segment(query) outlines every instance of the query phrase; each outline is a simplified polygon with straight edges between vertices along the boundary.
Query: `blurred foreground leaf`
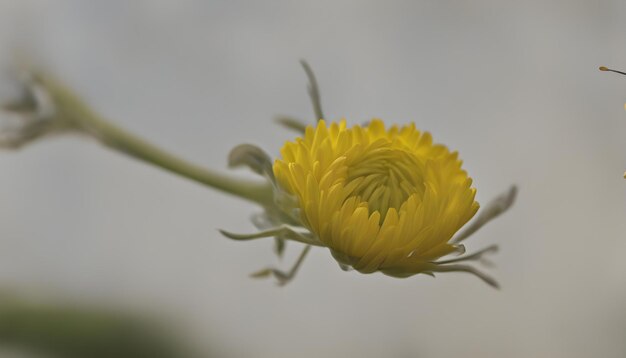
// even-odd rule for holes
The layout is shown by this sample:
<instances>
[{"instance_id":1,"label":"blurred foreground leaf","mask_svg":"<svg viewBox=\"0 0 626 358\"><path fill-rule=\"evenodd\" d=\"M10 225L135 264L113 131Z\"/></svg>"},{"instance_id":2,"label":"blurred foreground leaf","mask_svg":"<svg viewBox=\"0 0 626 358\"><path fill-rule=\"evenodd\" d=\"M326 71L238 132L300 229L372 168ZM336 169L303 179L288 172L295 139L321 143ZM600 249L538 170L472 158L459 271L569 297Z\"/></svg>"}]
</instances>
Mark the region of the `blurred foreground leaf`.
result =
<instances>
[{"instance_id":1,"label":"blurred foreground leaf","mask_svg":"<svg viewBox=\"0 0 626 358\"><path fill-rule=\"evenodd\" d=\"M164 358L175 357L179 358L190 357L190 354L185 352L177 338L163 327L150 320L118 312L86 307L77 307L70 305L33 304L13 299L0 299L0 345L18 349L48 357L71 358L79 357L102 358Z\"/></svg>"}]
</instances>

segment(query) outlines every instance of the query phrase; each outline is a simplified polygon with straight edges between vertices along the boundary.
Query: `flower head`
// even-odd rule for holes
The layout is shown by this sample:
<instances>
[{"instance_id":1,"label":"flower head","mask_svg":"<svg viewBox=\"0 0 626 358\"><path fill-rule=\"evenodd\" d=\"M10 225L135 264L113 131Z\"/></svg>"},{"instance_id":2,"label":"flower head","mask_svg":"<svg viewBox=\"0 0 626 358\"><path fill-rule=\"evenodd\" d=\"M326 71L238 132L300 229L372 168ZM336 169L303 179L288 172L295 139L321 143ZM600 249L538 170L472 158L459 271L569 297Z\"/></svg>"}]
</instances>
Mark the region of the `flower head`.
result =
<instances>
[{"instance_id":1,"label":"flower head","mask_svg":"<svg viewBox=\"0 0 626 358\"><path fill-rule=\"evenodd\" d=\"M430 134L421 132L412 125L386 128L381 120L375 118L367 126L347 128L345 121L328 125L321 120L316 128L308 127L303 137L285 144L281 151L282 157L274 163L274 174L280 187L297 198L300 217L304 226L312 232L332 253L338 261L364 273L381 271L389 275L404 277L432 269L432 260L459 250L459 246L449 242L453 235L477 212L479 205L474 199L476 190L471 187L472 180L462 168L457 153L451 153L445 146L433 143Z\"/></svg>"},{"instance_id":2,"label":"flower head","mask_svg":"<svg viewBox=\"0 0 626 358\"><path fill-rule=\"evenodd\" d=\"M303 136L286 143L281 150L281 157L273 162L267 154L257 147L247 144L236 147L228 158L230 167L247 166L273 183L274 201L264 203L265 212L252 219L260 232L249 234L238 234L221 230L222 234L234 240L249 240L267 237L276 238L276 252L281 255L286 239L307 244L293 267L286 272L271 268L254 273L254 277L275 276L281 285L290 282L312 246L326 247L344 270L354 269L362 273L381 272L392 277L407 277L422 273L434 276L435 272L464 272L473 274L497 288L495 280L463 262L473 260L485 262L483 255L498 249L493 245L474 253L440 261L445 256L454 253L465 254L463 241L487 223L508 209L514 201L517 190L515 186L486 205L464 231L458 232L478 211L472 180L464 170L456 152L450 152L446 146L434 143L430 134L416 129L415 124L386 127L381 119L374 119L366 125L347 128L345 120L328 124L320 119L315 126L307 126L296 119L285 117L278 121L289 128L303 131ZM316 81L309 66L303 63L310 82L309 91L317 118L323 115Z\"/></svg>"},{"instance_id":3,"label":"flower head","mask_svg":"<svg viewBox=\"0 0 626 358\"><path fill-rule=\"evenodd\" d=\"M494 245L473 254L446 260L438 259L452 253L464 253L465 249L461 242L489 221L509 208L515 197L515 187L488 205L463 232L456 234L478 211L472 180L464 170L456 152L450 152L445 146L433 143L431 134L419 131L414 125L386 127L381 119L374 119L367 125L348 128L344 120L327 125L325 121L319 121L316 127L308 126L303 136L285 144L281 150L281 157L270 167L270 158L255 146L241 145L231 152L230 165L246 165L269 178L275 185L275 205L267 208L258 227L266 231L245 235L221 232L227 236L237 240L247 240L265 237L275 237L278 241L291 240L311 245L327 247L343 269L354 269L362 273L380 272L393 277L407 277L421 273L432 275L436 272L460 271L474 274L493 286L498 286L494 280L469 265L457 264L462 261L482 259L482 255L498 248ZM272 269L260 271L256 276L274 275L283 283L288 282L303 259L299 259L292 272L288 273ZM303 254L308 253L308 245Z\"/></svg>"}]
</instances>

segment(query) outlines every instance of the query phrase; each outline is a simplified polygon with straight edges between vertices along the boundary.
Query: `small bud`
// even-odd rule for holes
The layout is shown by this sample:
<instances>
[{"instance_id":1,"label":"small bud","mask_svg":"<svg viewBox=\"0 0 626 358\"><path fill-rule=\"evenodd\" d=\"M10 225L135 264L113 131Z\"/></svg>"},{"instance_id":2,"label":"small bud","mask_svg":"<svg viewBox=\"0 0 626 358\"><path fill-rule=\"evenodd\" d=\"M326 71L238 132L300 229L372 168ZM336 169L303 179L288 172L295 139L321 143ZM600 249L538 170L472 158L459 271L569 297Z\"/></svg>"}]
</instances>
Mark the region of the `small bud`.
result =
<instances>
[{"instance_id":1,"label":"small bud","mask_svg":"<svg viewBox=\"0 0 626 358\"><path fill-rule=\"evenodd\" d=\"M248 144L241 144L232 149L228 157L228 163L229 167L233 168L242 166L246 166L259 175L264 175L273 181L274 177L272 169L272 162L269 156L261 149L256 146Z\"/></svg>"},{"instance_id":2,"label":"small bud","mask_svg":"<svg viewBox=\"0 0 626 358\"><path fill-rule=\"evenodd\" d=\"M60 123L55 118L56 109L53 101L48 91L35 75L29 72L23 72L18 74L14 74L3 83L3 97L7 98L0 101L0 147L15 149L58 128Z\"/></svg>"},{"instance_id":3,"label":"small bud","mask_svg":"<svg viewBox=\"0 0 626 358\"><path fill-rule=\"evenodd\" d=\"M626 72L624 72L616 70L611 69L604 66L600 66L599 69L600 71L611 72L617 73L619 74L626 75Z\"/></svg>"}]
</instances>

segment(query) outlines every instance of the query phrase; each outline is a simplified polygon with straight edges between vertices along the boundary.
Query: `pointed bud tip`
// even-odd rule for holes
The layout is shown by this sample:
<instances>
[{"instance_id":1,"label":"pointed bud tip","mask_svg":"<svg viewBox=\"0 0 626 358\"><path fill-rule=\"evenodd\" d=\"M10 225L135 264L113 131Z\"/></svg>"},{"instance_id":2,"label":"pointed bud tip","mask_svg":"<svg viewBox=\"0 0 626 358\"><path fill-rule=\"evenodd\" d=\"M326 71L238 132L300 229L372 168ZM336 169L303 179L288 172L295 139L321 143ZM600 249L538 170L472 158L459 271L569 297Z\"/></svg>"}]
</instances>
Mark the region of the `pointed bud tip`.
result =
<instances>
[{"instance_id":1,"label":"pointed bud tip","mask_svg":"<svg viewBox=\"0 0 626 358\"><path fill-rule=\"evenodd\" d=\"M615 70L604 66L600 66L599 69L600 71L611 72L618 73L616 74L626 75L626 72Z\"/></svg>"},{"instance_id":2,"label":"pointed bud tip","mask_svg":"<svg viewBox=\"0 0 626 358\"><path fill-rule=\"evenodd\" d=\"M249 275L252 278L264 278L269 277L272 273L272 269L262 269L262 270L254 272Z\"/></svg>"}]
</instances>

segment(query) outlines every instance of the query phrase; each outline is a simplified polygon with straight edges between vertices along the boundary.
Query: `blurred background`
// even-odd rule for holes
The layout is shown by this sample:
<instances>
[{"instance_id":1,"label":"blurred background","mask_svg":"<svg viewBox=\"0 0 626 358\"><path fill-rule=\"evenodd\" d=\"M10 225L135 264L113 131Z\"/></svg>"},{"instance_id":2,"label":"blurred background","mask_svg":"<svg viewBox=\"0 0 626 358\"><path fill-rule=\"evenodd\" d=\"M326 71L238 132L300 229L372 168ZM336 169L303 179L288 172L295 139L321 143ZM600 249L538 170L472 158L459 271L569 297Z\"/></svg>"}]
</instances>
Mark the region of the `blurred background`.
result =
<instances>
[{"instance_id":1,"label":"blurred background","mask_svg":"<svg viewBox=\"0 0 626 358\"><path fill-rule=\"evenodd\" d=\"M226 156L232 147L243 142L255 143L274 155L294 134L274 123L276 115L292 115L312 122L313 114L305 89L306 79L298 61L307 58L318 76L326 116L358 124L377 115L389 123L413 123L461 154L466 169L475 180L478 202L485 203L515 182L521 189L514 208L466 242L470 251L498 242L501 250L493 259L497 266L489 271L503 286L498 292L468 274L418 276L403 280L341 271L326 249L314 249L294 281L281 289L269 280L251 280L247 274L271 264L289 268L300 249L292 244L280 263L272 252L272 240L238 243L220 236L217 228L240 232L255 231L248 218L258 210L253 206L113 152L85 138L68 136L45 139L16 152L0 152L0 287L33 300L73 306L86 304L144 313L176 324L166 325L197 350L219 357L626 357L626 200L626 181L621 177L626 165L626 77L597 71L598 65L626 69L626 2L621 0L439 1L139 1L1 0L0 5L0 55L8 63L16 52L25 53L69 84L102 115L173 152L202 165L226 170ZM7 347L6 357L23 354Z\"/></svg>"}]
</instances>

